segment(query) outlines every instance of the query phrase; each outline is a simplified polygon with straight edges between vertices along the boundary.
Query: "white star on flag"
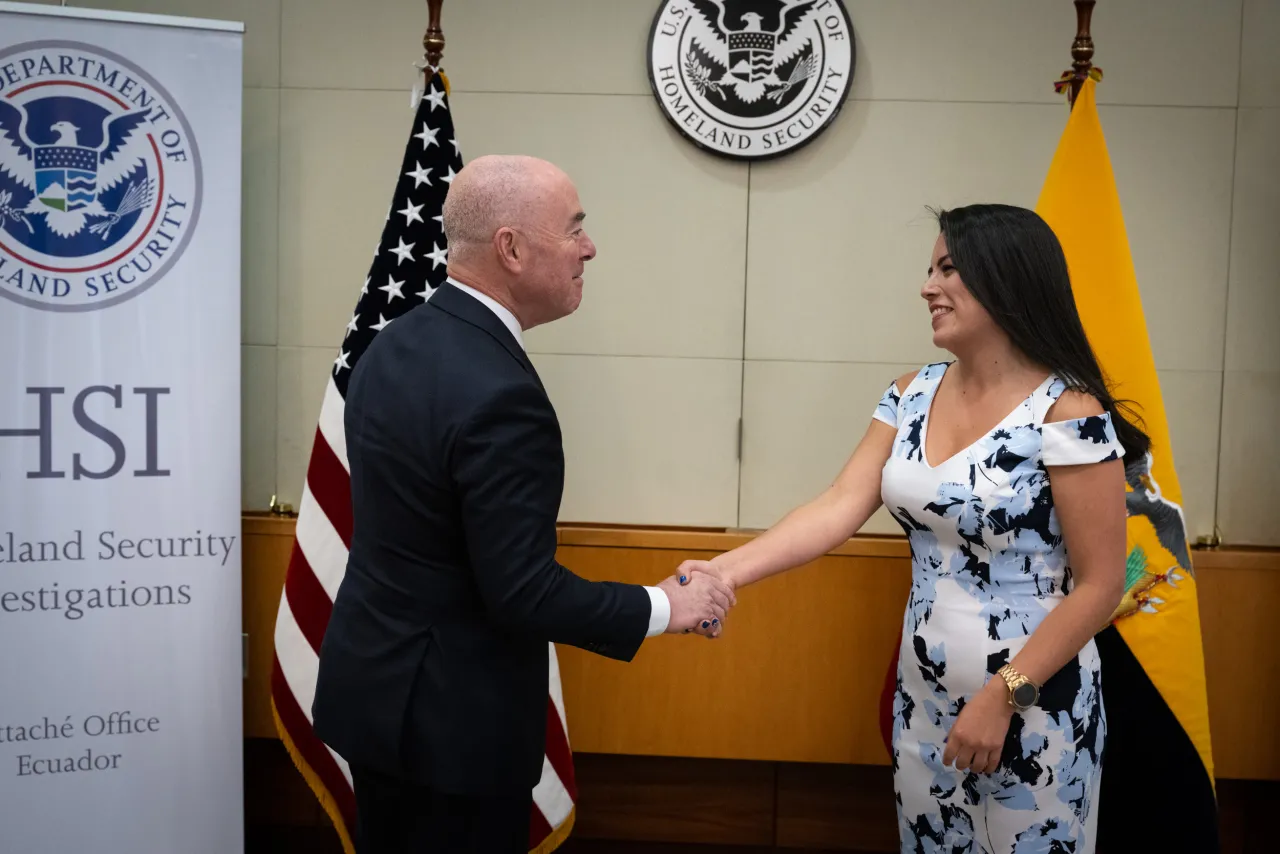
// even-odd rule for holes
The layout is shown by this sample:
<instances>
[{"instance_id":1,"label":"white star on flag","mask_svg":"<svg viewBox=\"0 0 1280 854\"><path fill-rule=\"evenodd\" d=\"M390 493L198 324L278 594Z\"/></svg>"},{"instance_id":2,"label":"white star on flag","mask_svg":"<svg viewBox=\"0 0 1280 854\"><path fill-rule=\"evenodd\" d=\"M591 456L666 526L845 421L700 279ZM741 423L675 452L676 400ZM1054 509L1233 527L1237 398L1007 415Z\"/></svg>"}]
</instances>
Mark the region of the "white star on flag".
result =
<instances>
[{"instance_id":1,"label":"white star on flag","mask_svg":"<svg viewBox=\"0 0 1280 854\"><path fill-rule=\"evenodd\" d=\"M448 250L447 245L441 248L437 243L434 247L434 251L430 253L426 253L424 257L432 260L433 264L431 269L435 269L441 264L447 263L447 258Z\"/></svg>"},{"instance_id":2,"label":"white star on flag","mask_svg":"<svg viewBox=\"0 0 1280 854\"><path fill-rule=\"evenodd\" d=\"M368 294L368 287L370 283L371 277L367 276L361 289L361 294L366 295Z\"/></svg>"},{"instance_id":3,"label":"white star on flag","mask_svg":"<svg viewBox=\"0 0 1280 854\"><path fill-rule=\"evenodd\" d=\"M405 208L396 212L406 217L406 227L415 221L420 222L424 222L420 213L424 205L413 205L411 201L407 201Z\"/></svg>"},{"instance_id":4,"label":"white star on flag","mask_svg":"<svg viewBox=\"0 0 1280 854\"><path fill-rule=\"evenodd\" d=\"M344 368L349 370L351 367L348 361L349 357L349 353L345 350L340 352L340 354L334 361L335 368L334 369L335 374L339 373Z\"/></svg>"},{"instance_id":5,"label":"white star on flag","mask_svg":"<svg viewBox=\"0 0 1280 854\"><path fill-rule=\"evenodd\" d=\"M357 322L360 314L356 313L352 317L346 327L346 332L344 335L344 340L353 332L358 331L358 324Z\"/></svg>"},{"instance_id":6,"label":"white star on flag","mask_svg":"<svg viewBox=\"0 0 1280 854\"><path fill-rule=\"evenodd\" d=\"M398 245L397 247L389 249L389 252L397 256L397 268L404 260L413 261L412 249L415 244L405 244L402 237L397 237Z\"/></svg>"},{"instance_id":7,"label":"white star on flag","mask_svg":"<svg viewBox=\"0 0 1280 854\"><path fill-rule=\"evenodd\" d=\"M388 304L398 297L403 298L402 288L405 281L398 281L389 275L389 280L388 284L378 289L388 293Z\"/></svg>"},{"instance_id":8,"label":"white star on flag","mask_svg":"<svg viewBox=\"0 0 1280 854\"><path fill-rule=\"evenodd\" d=\"M454 146L455 155L460 155L460 148L458 142L454 139L450 139L450 143Z\"/></svg>"},{"instance_id":9,"label":"white star on flag","mask_svg":"<svg viewBox=\"0 0 1280 854\"><path fill-rule=\"evenodd\" d=\"M448 173L446 176L442 176L442 180L450 184L456 175L451 165L448 168Z\"/></svg>"},{"instance_id":10,"label":"white star on flag","mask_svg":"<svg viewBox=\"0 0 1280 854\"><path fill-rule=\"evenodd\" d=\"M371 325L373 329L380 332L387 326L389 325L391 321L384 318L383 313L379 313L379 323Z\"/></svg>"},{"instance_id":11,"label":"white star on flag","mask_svg":"<svg viewBox=\"0 0 1280 854\"><path fill-rule=\"evenodd\" d=\"M417 189L423 182L430 186L431 184L430 177L431 169L422 167L420 163L416 163L416 169L405 173L406 176L413 177L415 181L414 188Z\"/></svg>"},{"instance_id":12,"label":"white star on flag","mask_svg":"<svg viewBox=\"0 0 1280 854\"><path fill-rule=\"evenodd\" d=\"M430 93L426 94L426 99L430 102L432 113L438 107L444 108L448 110L444 102L445 94L443 90L437 90L433 87Z\"/></svg>"},{"instance_id":13,"label":"white star on flag","mask_svg":"<svg viewBox=\"0 0 1280 854\"><path fill-rule=\"evenodd\" d=\"M438 133L438 129L432 129L424 122L421 132L413 137L422 141L424 151L431 145L439 145L436 137Z\"/></svg>"},{"instance_id":14,"label":"white star on flag","mask_svg":"<svg viewBox=\"0 0 1280 854\"><path fill-rule=\"evenodd\" d=\"M424 282L424 289L414 295L421 298L425 303L435 291L435 288L431 287L430 282Z\"/></svg>"}]
</instances>

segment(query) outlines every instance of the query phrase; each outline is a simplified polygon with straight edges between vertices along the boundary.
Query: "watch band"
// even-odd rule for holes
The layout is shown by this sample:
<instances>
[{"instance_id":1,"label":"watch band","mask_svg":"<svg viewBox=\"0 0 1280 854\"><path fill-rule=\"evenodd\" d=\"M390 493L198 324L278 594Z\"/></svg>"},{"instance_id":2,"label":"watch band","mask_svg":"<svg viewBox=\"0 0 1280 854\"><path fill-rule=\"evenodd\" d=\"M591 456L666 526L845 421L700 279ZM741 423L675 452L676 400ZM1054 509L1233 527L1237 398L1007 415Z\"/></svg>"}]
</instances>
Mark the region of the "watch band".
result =
<instances>
[{"instance_id":1,"label":"watch band","mask_svg":"<svg viewBox=\"0 0 1280 854\"><path fill-rule=\"evenodd\" d=\"M1005 681L1008 691L1008 702L1015 708L1021 711L1031 708L1039 700L1039 687L1013 668L1011 664L1005 664L996 673ZM1020 690L1028 686L1031 690Z\"/></svg>"}]
</instances>

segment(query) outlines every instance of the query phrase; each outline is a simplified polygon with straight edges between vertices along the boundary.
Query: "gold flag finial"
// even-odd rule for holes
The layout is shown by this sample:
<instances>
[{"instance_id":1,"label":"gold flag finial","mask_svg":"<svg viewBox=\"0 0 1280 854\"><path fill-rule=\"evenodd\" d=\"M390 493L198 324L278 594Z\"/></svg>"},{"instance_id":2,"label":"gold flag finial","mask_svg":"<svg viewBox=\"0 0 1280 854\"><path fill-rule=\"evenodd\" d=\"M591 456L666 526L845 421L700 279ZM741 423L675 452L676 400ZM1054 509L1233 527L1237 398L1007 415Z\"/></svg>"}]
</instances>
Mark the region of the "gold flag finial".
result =
<instances>
[{"instance_id":1,"label":"gold flag finial","mask_svg":"<svg viewBox=\"0 0 1280 854\"><path fill-rule=\"evenodd\" d=\"M1074 0L1077 20L1077 31L1070 50L1073 58L1072 68L1064 72L1054 86L1056 92L1061 93L1069 89L1069 101L1073 108L1085 79L1092 79L1096 82L1102 80L1102 70L1093 66L1094 43L1091 34L1091 16L1097 0Z\"/></svg>"},{"instance_id":2,"label":"gold flag finial","mask_svg":"<svg viewBox=\"0 0 1280 854\"><path fill-rule=\"evenodd\" d=\"M429 15L428 26L423 37L424 57L426 65L426 76L428 80L434 72L440 69L446 42L444 34L440 24L443 0L427 0ZM441 71L441 77L445 87L446 94L449 94L450 88L447 76Z\"/></svg>"},{"instance_id":3,"label":"gold flag finial","mask_svg":"<svg viewBox=\"0 0 1280 854\"><path fill-rule=\"evenodd\" d=\"M429 15L428 27L424 35L423 42L426 61L431 68L439 68L445 46L445 38L440 25L443 0L427 0Z\"/></svg>"}]
</instances>

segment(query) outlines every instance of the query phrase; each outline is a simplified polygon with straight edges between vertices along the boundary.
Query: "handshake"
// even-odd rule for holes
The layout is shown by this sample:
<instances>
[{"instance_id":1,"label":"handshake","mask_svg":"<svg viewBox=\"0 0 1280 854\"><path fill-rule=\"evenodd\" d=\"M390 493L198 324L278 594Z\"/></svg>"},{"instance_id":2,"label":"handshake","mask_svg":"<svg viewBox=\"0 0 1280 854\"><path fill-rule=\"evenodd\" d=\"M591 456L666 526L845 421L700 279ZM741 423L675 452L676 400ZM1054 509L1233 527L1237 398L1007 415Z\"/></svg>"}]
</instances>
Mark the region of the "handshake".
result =
<instances>
[{"instance_id":1,"label":"handshake","mask_svg":"<svg viewBox=\"0 0 1280 854\"><path fill-rule=\"evenodd\" d=\"M657 585L667 595L671 609L667 633L696 633L711 638L718 638L723 628L726 614L736 603L733 581L710 562L691 560L681 564L675 573Z\"/></svg>"}]
</instances>

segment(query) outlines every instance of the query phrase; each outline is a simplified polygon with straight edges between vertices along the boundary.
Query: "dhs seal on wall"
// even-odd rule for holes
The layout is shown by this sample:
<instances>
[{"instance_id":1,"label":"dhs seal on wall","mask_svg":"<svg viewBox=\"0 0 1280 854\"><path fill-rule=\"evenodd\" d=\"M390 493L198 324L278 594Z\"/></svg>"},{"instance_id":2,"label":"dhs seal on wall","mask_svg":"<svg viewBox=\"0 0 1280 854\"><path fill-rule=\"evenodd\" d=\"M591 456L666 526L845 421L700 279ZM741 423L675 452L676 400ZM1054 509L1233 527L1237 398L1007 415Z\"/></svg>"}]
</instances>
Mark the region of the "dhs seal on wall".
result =
<instances>
[{"instance_id":1,"label":"dhs seal on wall","mask_svg":"<svg viewBox=\"0 0 1280 854\"><path fill-rule=\"evenodd\" d=\"M201 202L201 169L197 145L182 111L161 85L142 68L121 56L87 44L51 41L23 43L0 52L0 294L25 306L56 311L86 311L113 305L133 297L160 281L179 259L194 230Z\"/></svg>"},{"instance_id":2,"label":"dhs seal on wall","mask_svg":"<svg viewBox=\"0 0 1280 854\"><path fill-rule=\"evenodd\" d=\"M739 159L759 159L781 155L807 144L825 129L837 115L851 85L855 63L854 35L848 13L840 0L662 0L649 37L648 74L661 110L680 132L696 144L716 154Z\"/></svg>"}]
</instances>

